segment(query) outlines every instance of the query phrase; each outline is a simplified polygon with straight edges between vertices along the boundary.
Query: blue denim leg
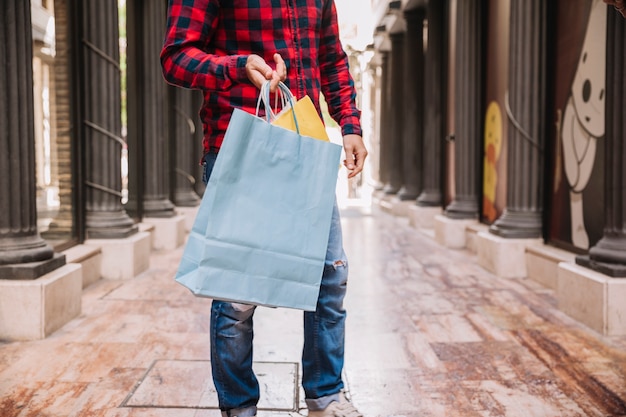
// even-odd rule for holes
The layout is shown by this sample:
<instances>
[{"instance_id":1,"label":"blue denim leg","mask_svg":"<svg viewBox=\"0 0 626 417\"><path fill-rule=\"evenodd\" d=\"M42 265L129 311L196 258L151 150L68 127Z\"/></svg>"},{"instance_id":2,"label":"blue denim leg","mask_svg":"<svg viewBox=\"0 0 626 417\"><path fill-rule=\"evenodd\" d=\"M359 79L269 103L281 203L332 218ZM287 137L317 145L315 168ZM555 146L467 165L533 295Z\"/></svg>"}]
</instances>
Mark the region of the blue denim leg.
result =
<instances>
[{"instance_id":1,"label":"blue denim leg","mask_svg":"<svg viewBox=\"0 0 626 417\"><path fill-rule=\"evenodd\" d=\"M217 392L220 409L225 417L237 416L242 417L251 417L256 415L257 410L256 406L260 397L258 381L252 370L253 354L253 315L255 308L216 300L212 302L210 335L211 343L211 365L214 384ZM203 182L207 184L216 160L217 153L207 153L204 158Z\"/></svg>"},{"instance_id":2,"label":"blue denim leg","mask_svg":"<svg viewBox=\"0 0 626 417\"><path fill-rule=\"evenodd\" d=\"M346 314L343 308L343 301L346 291L348 268L346 257L343 248L341 227L338 207L334 205L325 264L316 311L304 313L304 344L302 360L303 368L303 383L307 405L310 410L323 410L330 402L339 398L338 393L343 387L341 376L343 367L345 320ZM250 417L256 414L260 394L258 382L252 370L253 315L255 308L246 309L234 304L217 300L212 303L211 318L211 360L214 383L218 394L219 405L224 416ZM204 183L208 182L215 160L215 154L208 154L205 158Z\"/></svg>"},{"instance_id":3,"label":"blue denim leg","mask_svg":"<svg viewBox=\"0 0 626 417\"><path fill-rule=\"evenodd\" d=\"M256 406L260 398L259 385L256 377L252 369L253 355L253 315L255 308L242 309L237 305L228 302L213 300L211 314L211 363L213 379L217 391L220 409L228 416L250 417L256 415Z\"/></svg>"},{"instance_id":4,"label":"blue denim leg","mask_svg":"<svg viewBox=\"0 0 626 417\"><path fill-rule=\"evenodd\" d=\"M342 242L342 233L339 212L335 203L333 214L325 264L316 311L304 313L304 345L302 361L303 371L302 379L308 410L322 410L332 401L338 399L338 394L344 385L341 377L344 360L344 342L346 313L343 307L343 300L346 293L348 274L348 266Z\"/></svg>"}]
</instances>

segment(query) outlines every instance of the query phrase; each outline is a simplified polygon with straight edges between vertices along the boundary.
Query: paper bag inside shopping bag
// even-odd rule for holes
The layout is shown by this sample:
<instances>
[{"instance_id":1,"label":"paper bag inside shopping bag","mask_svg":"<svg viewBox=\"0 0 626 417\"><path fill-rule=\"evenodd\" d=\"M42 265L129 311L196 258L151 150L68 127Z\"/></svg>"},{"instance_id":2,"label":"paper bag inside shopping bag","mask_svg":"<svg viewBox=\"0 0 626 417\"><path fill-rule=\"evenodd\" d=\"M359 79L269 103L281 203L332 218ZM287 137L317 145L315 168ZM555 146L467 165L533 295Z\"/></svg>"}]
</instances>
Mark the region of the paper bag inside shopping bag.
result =
<instances>
[{"instance_id":1,"label":"paper bag inside shopping bag","mask_svg":"<svg viewBox=\"0 0 626 417\"><path fill-rule=\"evenodd\" d=\"M287 107L277 115L272 124L294 131L296 131L296 126L292 113L295 109L300 134L306 136L329 142L330 141L324 125L310 97L307 95L296 102L293 109L291 107Z\"/></svg>"}]
</instances>

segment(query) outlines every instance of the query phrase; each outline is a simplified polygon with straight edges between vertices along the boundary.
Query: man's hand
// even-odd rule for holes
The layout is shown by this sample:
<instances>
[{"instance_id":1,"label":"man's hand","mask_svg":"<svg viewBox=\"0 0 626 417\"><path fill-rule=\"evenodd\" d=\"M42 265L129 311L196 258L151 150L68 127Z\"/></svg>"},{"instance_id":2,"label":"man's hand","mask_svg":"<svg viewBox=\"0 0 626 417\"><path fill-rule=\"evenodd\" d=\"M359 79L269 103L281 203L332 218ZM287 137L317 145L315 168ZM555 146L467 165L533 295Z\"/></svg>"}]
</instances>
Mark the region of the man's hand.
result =
<instances>
[{"instance_id":1,"label":"man's hand","mask_svg":"<svg viewBox=\"0 0 626 417\"><path fill-rule=\"evenodd\" d=\"M346 158L344 161L344 165L348 170L348 178L352 178L362 171L365 159L368 153L365 147L361 136L354 134L348 134L343 137L343 142Z\"/></svg>"},{"instance_id":2,"label":"man's hand","mask_svg":"<svg viewBox=\"0 0 626 417\"><path fill-rule=\"evenodd\" d=\"M246 72L249 79L256 87L260 89L265 81L270 80L270 91L275 93L279 81L284 81L286 77L286 68L283 58L276 52L273 57L277 69L274 70L268 65L262 57L254 54L249 55L246 64Z\"/></svg>"},{"instance_id":3,"label":"man's hand","mask_svg":"<svg viewBox=\"0 0 626 417\"><path fill-rule=\"evenodd\" d=\"M626 5L625 0L603 0L606 4L614 6L615 9L620 12L622 16L626 18Z\"/></svg>"}]
</instances>

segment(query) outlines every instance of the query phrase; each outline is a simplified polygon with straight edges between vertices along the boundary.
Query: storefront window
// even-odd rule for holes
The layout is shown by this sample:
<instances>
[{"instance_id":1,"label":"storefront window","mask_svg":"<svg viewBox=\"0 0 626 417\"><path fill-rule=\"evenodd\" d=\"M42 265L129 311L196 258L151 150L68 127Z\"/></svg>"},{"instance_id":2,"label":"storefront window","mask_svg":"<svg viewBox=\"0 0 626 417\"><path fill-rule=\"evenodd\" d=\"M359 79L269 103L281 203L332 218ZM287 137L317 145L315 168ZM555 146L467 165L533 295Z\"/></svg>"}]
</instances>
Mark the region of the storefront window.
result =
<instances>
[{"instance_id":1,"label":"storefront window","mask_svg":"<svg viewBox=\"0 0 626 417\"><path fill-rule=\"evenodd\" d=\"M54 1L33 0L31 4L33 39L33 65L36 166L36 188L39 234L58 250L68 246L76 240L75 225L73 214L70 126L70 110L69 69L67 54L67 38L59 35L66 30L62 27L56 27ZM61 14L66 7L57 7Z\"/></svg>"}]
</instances>

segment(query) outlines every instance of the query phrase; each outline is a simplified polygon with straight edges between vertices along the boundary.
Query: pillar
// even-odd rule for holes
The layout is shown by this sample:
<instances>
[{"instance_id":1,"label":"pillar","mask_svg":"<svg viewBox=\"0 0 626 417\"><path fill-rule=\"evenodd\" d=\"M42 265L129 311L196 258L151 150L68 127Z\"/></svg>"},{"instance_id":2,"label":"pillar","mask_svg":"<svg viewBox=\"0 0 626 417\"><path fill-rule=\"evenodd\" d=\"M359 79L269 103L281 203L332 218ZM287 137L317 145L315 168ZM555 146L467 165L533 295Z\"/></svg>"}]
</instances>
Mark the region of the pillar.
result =
<instances>
[{"instance_id":1,"label":"pillar","mask_svg":"<svg viewBox=\"0 0 626 417\"><path fill-rule=\"evenodd\" d=\"M122 204L121 154L126 144L122 134L121 107L121 77L118 18L118 2L114 0L73 0L71 7L74 11L76 36L80 45L78 61L76 67L80 84L79 88L80 96L77 103L79 115L77 119L82 122L79 131L78 140L83 148L84 158L81 162L85 173L86 227L86 234L89 239L113 239L129 237L137 232L137 227L126 212Z\"/></svg>"},{"instance_id":2,"label":"pillar","mask_svg":"<svg viewBox=\"0 0 626 417\"><path fill-rule=\"evenodd\" d=\"M377 107L380 102L380 62L374 57L370 62L367 67L366 73L370 80L368 90L369 99L368 104L371 122L369 127L371 132L370 137L370 144L371 166L371 177L373 181L372 185L375 190L379 190L382 188L380 172L380 113ZM369 83L363 83L367 86Z\"/></svg>"},{"instance_id":3,"label":"pillar","mask_svg":"<svg viewBox=\"0 0 626 417\"><path fill-rule=\"evenodd\" d=\"M483 103L482 98L483 87L482 83L483 69L483 0L464 0L457 3L456 59L455 79L455 197L445 211L447 217L457 219L474 219L478 217L479 204L480 180L480 147Z\"/></svg>"},{"instance_id":4,"label":"pillar","mask_svg":"<svg viewBox=\"0 0 626 417\"><path fill-rule=\"evenodd\" d=\"M424 115L423 171L422 191L417 200L417 206L434 207L441 206L443 202L442 193L442 168L445 120L445 105L447 86L445 76L447 72L446 63L446 13L445 0L429 0L427 8L426 17L428 24L428 45L425 60L424 105Z\"/></svg>"},{"instance_id":5,"label":"pillar","mask_svg":"<svg viewBox=\"0 0 626 417\"><path fill-rule=\"evenodd\" d=\"M0 15L0 58L3 68L0 75L0 145L2 156L0 160L0 230L0 279L34 279L50 272L65 264L65 256L54 253L53 249L40 237L37 227L34 117L31 16L30 1L8 0L3 3L3 11Z\"/></svg>"},{"instance_id":6,"label":"pillar","mask_svg":"<svg viewBox=\"0 0 626 417\"><path fill-rule=\"evenodd\" d=\"M389 51L380 51L381 69L381 75L380 80L381 82L380 107L376 110L380 112L380 121L378 133L380 150L379 161L379 178L382 188L386 190L385 186L389 183L390 177L389 144L391 135L390 132L390 113L389 109L391 105L390 100L391 93L389 90L390 71L389 56Z\"/></svg>"},{"instance_id":7,"label":"pillar","mask_svg":"<svg viewBox=\"0 0 626 417\"><path fill-rule=\"evenodd\" d=\"M546 51L547 3L543 0L511 0L510 22L508 100L507 116L510 122L507 143L507 200L506 207L502 215L489 229L491 233L507 238L538 238L542 236L543 185L545 181L543 168L545 135L546 71Z\"/></svg>"},{"instance_id":8,"label":"pillar","mask_svg":"<svg viewBox=\"0 0 626 417\"><path fill-rule=\"evenodd\" d=\"M167 113L165 109L167 97L166 84L163 78L159 57L162 45L166 19L166 4L161 0L128 0L127 5L128 31L128 79L129 91L128 104L129 126L128 130L129 140L129 153L131 158L133 179L129 190L131 194L129 202L139 217L148 217L167 218L175 216L174 206L170 199L170 170L175 169L168 154L167 135Z\"/></svg>"},{"instance_id":9,"label":"pillar","mask_svg":"<svg viewBox=\"0 0 626 417\"><path fill-rule=\"evenodd\" d=\"M423 35L425 12L424 8L415 8L403 12L407 27L404 45L404 70L403 75L404 107L402 111L405 117L401 134L403 142L402 149L403 186L397 195L400 200L415 200L421 191L422 185L423 124L424 114L424 56Z\"/></svg>"},{"instance_id":10,"label":"pillar","mask_svg":"<svg viewBox=\"0 0 626 417\"><path fill-rule=\"evenodd\" d=\"M404 86L403 81L404 63L404 42L405 34L401 32L390 34L391 45L390 60L390 68L388 81L389 109L386 115L389 122L389 128L385 135L388 144L386 148L389 174L389 180L384 190L386 194L397 194L404 182L403 171L402 145L403 141L404 113Z\"/></svg>"},{"instance_id":11,"label":"pillar","mask_svg":"<svg viewBox=\"0 0 626 417\"><path fill-rule=\"evenodd\" d=\"M194 189L196 180L195 172L201 158L201 142L196 142L196 125L194 120L198 109L194 108L194 91L172 86L167 86L168 93L170 150L175 168L172 172L171 184L173 184L172 200L177 207L193 207L199 205L200 199Z\"/></svg>"},{"instance_id":12,"label":"pillar","mask_svg":"<svg viewBox=\"0 0 626 417\"><path fill-rule=\"evenodd\" d=\"M626 163L626 119L623 115L626 104L626 83L624 76L626 69L626 20L616 11L609 9L607 25L607 45L606 58L607 62L606 77L606 132L603 141L605 147L604 184L605 199L604 204L605 225L603 235L596 245L591 248L588 256L581 256L577 258L577 263L612 277L626 277Z\"/></svg>"}]
</instances>

